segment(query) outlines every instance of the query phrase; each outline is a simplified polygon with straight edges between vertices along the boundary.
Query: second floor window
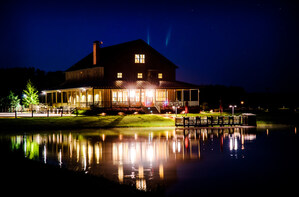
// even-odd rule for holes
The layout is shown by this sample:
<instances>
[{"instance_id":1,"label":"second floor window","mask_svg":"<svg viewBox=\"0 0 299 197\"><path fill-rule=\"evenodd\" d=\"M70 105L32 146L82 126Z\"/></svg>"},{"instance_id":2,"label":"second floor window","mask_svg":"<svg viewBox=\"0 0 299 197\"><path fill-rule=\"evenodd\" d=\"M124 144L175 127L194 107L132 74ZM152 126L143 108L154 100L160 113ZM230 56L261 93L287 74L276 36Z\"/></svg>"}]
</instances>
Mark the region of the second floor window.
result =
<instances>
[{"instance_id":1,"label":"second floor window","mask_svg":"<svg viewBox=\"0 0 299 197\"><path fill-rule=\"evenodd\" d=\"M158 73L158 78L161 79L163 78L163 74L162 73Z\"/></svg>"},{"instance_id":2,"label":"second floor window","mask_svg":"<svg viewBox=\"0 0 299 197\"><path fill-rule=\"evenodd\" d=\"M143 54L135 54L135 63L145 63L145 55Z\"/></svg>"},{"instance_id":3,"label":"second floor window","mask_svg":"<svg viewBox=\"0 0 299 197\"><path fill-rule=\"evenodd\" d=\"M117 73L117 78L121 79L122 77L122 73Z\"/></svg>"},{"instance_id":4,"label":"second floor window","mask_svg":"<svg viewBox=\"0 0 299 197\"><path fill-rule=\"evenodd\" d=\"M143 78L143 74L142 73L138 73L137 76L138 79L142 79Z\"/></svg>"}]
</instances>

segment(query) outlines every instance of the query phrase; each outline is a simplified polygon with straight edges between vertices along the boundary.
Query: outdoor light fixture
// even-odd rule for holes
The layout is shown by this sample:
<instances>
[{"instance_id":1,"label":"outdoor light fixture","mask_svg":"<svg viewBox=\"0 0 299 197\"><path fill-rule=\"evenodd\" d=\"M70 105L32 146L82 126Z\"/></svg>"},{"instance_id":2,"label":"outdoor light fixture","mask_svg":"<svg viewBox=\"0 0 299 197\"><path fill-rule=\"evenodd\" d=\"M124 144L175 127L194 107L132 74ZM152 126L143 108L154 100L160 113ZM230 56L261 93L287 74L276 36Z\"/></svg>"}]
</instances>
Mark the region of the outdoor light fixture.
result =
<instances>
[{"instance_id":1,"label":"outdoor light fixture","mask_svg":"<svg viewBox=\"0 0 299 197\"><path fill-rule=\"evenodd\" d=\"M146 96L149 97L153 97L154 95L154 91L151 89L147 90L146 91Z\"/></svg>"},{"instance_id":2,"label":"outdoor light fixture","mask_svg":"<svg viewBox=\"0 0 299 197\"><path fill-rule=\"evenodd\" d=\"M229 105L230 108L232 108L232 115L234 115L234 108L238 106L234 105Z\"/></svg>"},{"instance_id":3,"label":"outdoor light fixture","mask_svg":"<svg viewBox=\"0 0 299 197\"><path fill-rule=\"evenodd\" d=\"M130 90L130 97L133 98L135 97L135 90Z\"/></svg>"}]
</instances>

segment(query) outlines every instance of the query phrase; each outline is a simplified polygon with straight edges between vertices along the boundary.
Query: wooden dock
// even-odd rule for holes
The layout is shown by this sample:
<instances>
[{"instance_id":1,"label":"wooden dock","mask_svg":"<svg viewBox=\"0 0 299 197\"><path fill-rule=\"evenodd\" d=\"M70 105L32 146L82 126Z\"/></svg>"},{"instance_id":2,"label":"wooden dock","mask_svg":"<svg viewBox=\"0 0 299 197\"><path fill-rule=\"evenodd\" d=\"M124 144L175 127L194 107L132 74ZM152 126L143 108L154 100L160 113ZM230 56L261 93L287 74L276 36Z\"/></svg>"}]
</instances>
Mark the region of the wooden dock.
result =
<instances>
[{"instance_id":1,"label":"wooden dock","mask_svg":"<svg viewBox=\"0 0 299 197\"><path fill-rule=\"evenodd\" d=\"M175 126L178 127L215 127L226 127L247 126L251 126L255 127L256 125L256 116L253 114L243 114L239 116L208 116L202 117L198 116L194 117L176 117L175 120Z\"/></svg>"}]
</instances>

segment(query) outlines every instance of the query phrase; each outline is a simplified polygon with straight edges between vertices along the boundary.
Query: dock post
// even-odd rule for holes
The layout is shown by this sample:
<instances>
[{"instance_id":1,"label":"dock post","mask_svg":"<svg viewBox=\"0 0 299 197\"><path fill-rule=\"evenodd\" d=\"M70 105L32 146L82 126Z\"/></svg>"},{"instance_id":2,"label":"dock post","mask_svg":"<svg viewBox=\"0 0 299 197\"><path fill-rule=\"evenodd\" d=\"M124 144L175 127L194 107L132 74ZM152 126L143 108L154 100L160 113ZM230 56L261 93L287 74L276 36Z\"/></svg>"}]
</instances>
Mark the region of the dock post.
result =
<instances>
[{"instance_id":1,"label":"dock post","mask_svg":"<svg viewBox=\"0 0 299 197\"><path fill-rule=\"evenodd\" d=\"M32 116L33 118L33 113L34 113L32 109Z\"/></svg>"}]
</instances>

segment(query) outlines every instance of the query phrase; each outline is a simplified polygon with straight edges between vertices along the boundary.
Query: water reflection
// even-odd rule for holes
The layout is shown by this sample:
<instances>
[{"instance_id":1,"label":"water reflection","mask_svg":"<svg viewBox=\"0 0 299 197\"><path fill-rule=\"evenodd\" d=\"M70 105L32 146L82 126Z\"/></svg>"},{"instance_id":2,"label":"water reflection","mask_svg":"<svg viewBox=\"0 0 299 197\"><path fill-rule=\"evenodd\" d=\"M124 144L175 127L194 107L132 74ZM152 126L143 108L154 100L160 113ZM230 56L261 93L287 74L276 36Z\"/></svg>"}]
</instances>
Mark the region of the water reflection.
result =
<instances>
[{"instance_id":1,"label":"water reflection","mask_svg":"<svg viewBox=\"0 0 299 197\"><path fill-rule=\"evenodd\" d=\"M212 147L210 151L222 152L229 151L232 156L237 158L238 150L246 150L246 143L256 139L256 134L251 134L246 130L237 128L235 129L215 129L189 130L173 130L144 132L128 131L117 131L112 135L107 130L99 131L89 134L71 132L67 133L29 134L12 136L10 137L12 150L20 150L24 151L24 156L30 159L39 160L43 162L57 165L74 170L103 176L121 183L133 185L138 189L143 190L153 190L159 185L167 185L176 180L176 166L181 163L201 159L202 152L206 151L209 143L213 143ZM221 148L214 148L217 146Z\"/></svg>"}]
</instances>

